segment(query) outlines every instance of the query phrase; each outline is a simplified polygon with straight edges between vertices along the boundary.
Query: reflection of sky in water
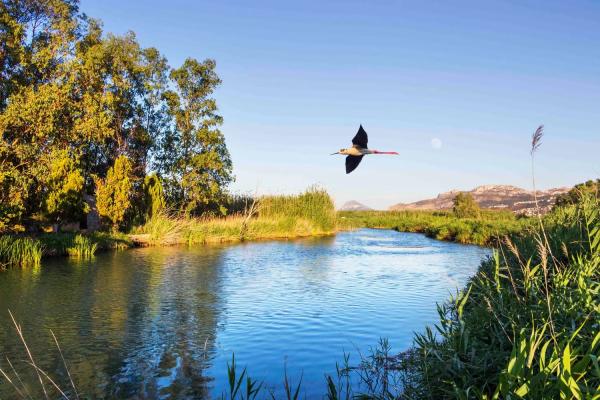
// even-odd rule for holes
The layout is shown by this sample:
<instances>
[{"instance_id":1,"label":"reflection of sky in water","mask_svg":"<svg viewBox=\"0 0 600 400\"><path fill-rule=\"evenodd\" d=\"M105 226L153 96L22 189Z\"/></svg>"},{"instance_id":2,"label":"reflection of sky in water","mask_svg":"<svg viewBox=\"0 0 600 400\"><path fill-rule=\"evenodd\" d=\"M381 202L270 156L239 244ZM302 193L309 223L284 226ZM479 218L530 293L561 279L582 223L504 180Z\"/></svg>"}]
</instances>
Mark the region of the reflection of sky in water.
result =
<instances>
[{"instance_id":1,"label":"reflection of sky in water","mask_svg":"<svg viewBox=\"0 0 600 400\"><path fill-rule=\"evenodd\" d=\"M411 344L413 332L436 320L435 302L441 302L463 285L489 251L482 248L435 241L421 235L382 230L362 230L342 233L335 237L283 242L261 242L236 245L186 248L153 248L101 254L88 263L54 259L39 271L13 270L0 275L0 308L11 308L21 321L38 362L61 379L59 355L51 349L46 333L49 327L57 334L80 390L92 396L99 396L196 397L220 394L226 384L226 365L234 351L240 367L247 365L252 376L280 386L285 363L290 377L297 379L302 374L307 397L313 397L324 392L324 372L332 372L345 351L366 350L382 337L388 337L395 351L401 351ZM8 328L7 313L0 310L0 351L17 359L18 343Z\"/></svg>"}]
</instances>

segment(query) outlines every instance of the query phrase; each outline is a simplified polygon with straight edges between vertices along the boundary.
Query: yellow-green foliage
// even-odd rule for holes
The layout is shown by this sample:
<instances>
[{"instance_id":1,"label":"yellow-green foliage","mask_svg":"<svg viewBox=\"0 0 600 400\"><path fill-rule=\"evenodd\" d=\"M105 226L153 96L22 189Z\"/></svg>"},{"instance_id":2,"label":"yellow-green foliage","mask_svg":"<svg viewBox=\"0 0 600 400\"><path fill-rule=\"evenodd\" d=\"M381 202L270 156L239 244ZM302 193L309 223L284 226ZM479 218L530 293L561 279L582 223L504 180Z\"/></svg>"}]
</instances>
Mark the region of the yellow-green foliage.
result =
<instances>
[{"instance_id":1,"label":"yellow-green foliage","mask_svg":"<svg viewBox=\"0 0 600 400\"><path fill-rule=\"evenodd\" d=\"M87 237L82 235L76 235L73 239L71 246L66 249L69 256L77 258L88 259L93 257L97 249L98 244L94 242Z\"/></svg>"},{"instance_id":2,"label":"yellow-green foliage","mask_svg":"<svg viewBox=\"0 0 600 400\"><path fill-rule=\"evenodd\" d=\"M107 218L112 224L113 230L117 230L120 223L124 220L125 214L131 205L131 201L130 197L132 189L132 180L131 176L132 168L131 163L126 156L118 156L114 164L109 170L105 179L98 179L96 182L96 204L100 216Z\"/></svg>"},{"instance_id":3,"label":"yellow-green foliage","mask_svg":"<svg viewBox=\"0 0 600 400\"><path fill-rule=\"evenodd\" d=\"M437 326L416 337L416 347L410 354L404 370L408 377L405 394L406 398L448 399L598 399L600 395L600 326L600 205L597 199L589 198L582 202L553 212L543 219L543 227L515 235L495 252L494 257L481 265L479 272L459 296L439 308L440 321Z\"/></svg>"},{"instance_id":4,"label":"yellow-green foliage","mask_svg":"<svg viewBox=\"0 0 600 400\"><path fill-rule=\"evenodd\" d=\"M480 215L480 207L469 192L459 192L453 200L453 212L456 217L461 218L478 218Z\"/></svg>"},{"instance_id":5,"label":"yellow-green foliage","mask_svg":"<svg viewBox=\"0 0 600 400\"><path fill-rule=\"evenodd\" d=\"M16 237L8 235L0 236L0 270L8 266L38 266L40 263L42 255L42 246L38 240L26 237Z\"/></svg>"},{"instance_id":6,"label":"yellow-green foliage","mask_svg":"<svg viewBox=\"0 0 600 400\"><path fill-rule=\"evenodd\" d=\"M170 216L165 213L159 213L149 220L142 226L134 230L134 233L148 235L147 239L137 238L141 240L147 240L154 244L197 243L222 242L259 239L288 238L317 235L330 234L334 232L336 227L336 216L332 200L324 190L310 189L300 195L278 196L265 196L258 199L254 207L259 211L249 216L251 205L247 207L247 214L238 214L225 217L199 218L176 217Z\"/></svg>"},{"instance_id":7,"label":"yellow-green foliage","mask_svg":"<svg viewBox=\"0 0 600 400\"><path fill-rule=\"evenodd\" d=\"M46 214L54 221L77 220L84 211L83 193L84 179L80 170L76 159L72 156L68 150L54 150L50 155L48 160L49 168L48 175L44 177L47 190L44 206Z\"/></svg>"},{"instance_id":8,"label":"yellow-green foliage","mask_svg":"<svg viewBox=\"0 0 600 400\"><path fill-rule=\"evenodd\" d=\"M259 199L258 208L258 213L261 218L289 218L306 220L323 230L335 230L336 216L334 204L328 193L324 190L316 188L311 188L299 195L264 196Z\"/></svg>"},{"instance_id":9,"label":"yellow-green foliage","mask_svg":"<svg viewBox=\"0 0 600 400\"><path fill-rule=\"evenodd\" d=\"M347 211L338 213L338 226L342 229L351 229L360 227L394 229L399 231L423 233L430 237L437 239L482 245L492 244L508 234L521 231L532 223L528 218L518 218L512 213L508 211L498 211L482 210L478 218L457 218L451 211Z\"/></svg>"},{"instance_id":10,"label":"yellow-green foliage","mask_svg":"<svg viewBox=\"0 0 600 400\"><path fill-rule=\"evenodd\" d=\"M148 219L165 209L165 198L162 184L160 179L156 173L153 173L146 176L144 179L143 187L146 219Z\"/></svg>"}]
</instances>

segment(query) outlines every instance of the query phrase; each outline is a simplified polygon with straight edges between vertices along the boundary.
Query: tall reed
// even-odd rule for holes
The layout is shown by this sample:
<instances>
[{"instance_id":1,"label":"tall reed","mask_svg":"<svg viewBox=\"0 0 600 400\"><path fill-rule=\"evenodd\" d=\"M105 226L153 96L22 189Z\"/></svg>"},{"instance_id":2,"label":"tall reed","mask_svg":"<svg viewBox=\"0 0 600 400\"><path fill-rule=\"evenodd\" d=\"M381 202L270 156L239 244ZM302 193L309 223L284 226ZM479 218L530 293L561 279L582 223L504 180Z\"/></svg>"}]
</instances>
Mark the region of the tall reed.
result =
<instances>
[{"instance_id":1,"label":"tall reed","mask_svg":"<svg viewBox=\"0 0 600 400\"><path fill-rule=\"evenodd\" d=\"M0 236L0 269L3 266L19 266L23 267L28 266L39 266L42 255L42 245L38 240L27 237L18 237L7 235Z\"/></svg>"},{"instance_id":2,"label":"tall reed","mask_svg":"<svg viewBox=\"0 0 600 400\"><path fill-rule=\"evenodd\" d=\"M73 239L72 244L66 250L68 255L75 258L88 259L93 257L98 247L98 244L94 242L87 237L82 235L76 235Z\"/></svg>"},{"instance_id":3,"label":"tall reed","mask_svg":"<svg viewBox=\"0 0 600 400\"><path fill-rule=\"evenodd\" d=\"M561 398L596 399L600 397L600 325L600 205L597 199L585 198L577 205L557 210L543 219L544 233L540 228L511 236L496 251L493 258L483 263L478 274L471 280L467 288L449 303L439 306L440 321L434 328L417 335L412 367L406 369L406 376L411 378L405 388L404 396L428 399L488 399L509 398L556 399Z\"/></svg>"}]
</instances>

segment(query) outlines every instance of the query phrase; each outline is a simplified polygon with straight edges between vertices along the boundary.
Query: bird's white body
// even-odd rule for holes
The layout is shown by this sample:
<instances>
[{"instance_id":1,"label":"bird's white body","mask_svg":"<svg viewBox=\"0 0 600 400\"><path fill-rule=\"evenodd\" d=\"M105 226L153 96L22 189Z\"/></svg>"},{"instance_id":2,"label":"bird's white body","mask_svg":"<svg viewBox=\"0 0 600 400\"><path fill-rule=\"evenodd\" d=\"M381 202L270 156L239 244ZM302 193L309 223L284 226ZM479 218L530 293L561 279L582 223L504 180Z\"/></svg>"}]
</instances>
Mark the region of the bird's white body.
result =
<instances>
[{"instance_id":1,"label":"bird's white body","mask_svg":"<svg viewBox=\"0 0 600 400\"><path fill-rule=\"evenodd\" d=\"M340 149L339 154L355 156L359 156L374 153L371 150L363 148L356 146L355 146L345 149Z\"/></svg>"}]
</instances>

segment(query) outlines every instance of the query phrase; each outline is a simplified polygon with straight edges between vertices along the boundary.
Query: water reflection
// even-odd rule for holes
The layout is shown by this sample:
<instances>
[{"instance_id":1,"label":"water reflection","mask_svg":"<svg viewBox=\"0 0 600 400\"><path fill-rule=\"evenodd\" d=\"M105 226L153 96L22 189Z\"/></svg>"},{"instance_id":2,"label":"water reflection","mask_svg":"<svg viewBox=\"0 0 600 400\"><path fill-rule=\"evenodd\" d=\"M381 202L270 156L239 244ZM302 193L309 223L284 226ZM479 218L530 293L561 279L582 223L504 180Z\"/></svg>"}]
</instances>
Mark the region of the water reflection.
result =
<instances>
[{"instance_id":1,"label":"water reflection","mask_svg":"<svg viewBox=\"0 0 600 400\"><path fill-rule=\"evenodd\" d=\"M295 241L247 243L238 245L185 248L152 248L100 254L92 261L51 260L38 270L11 270L0 275L0 356L18 360L25 355L10 325L6 310L10 308L20 321L37 362L59 380L62 387L68 387L68 379L48 331L52 329L58 337L79 391L89 397L205 398L219 395L226 386L226 365L234 351L240 365L247 365L253 376L273 387L281 382L285 361L290 375L296 379L302 374L307 397L312 398L324 392L323 373L332 371L345 350L366 349L382 336L388 337L398 351L410 345L414 331L435 320L435 301L442 301L458 286L462 286L488 251L482 248L437 242L419 235L385 231L362 230L333 237ZM6 398L11 391L7 385L0 385L0 398ZM26 364L19 362L22 372Z\"/></svg>"}]
</instances>

